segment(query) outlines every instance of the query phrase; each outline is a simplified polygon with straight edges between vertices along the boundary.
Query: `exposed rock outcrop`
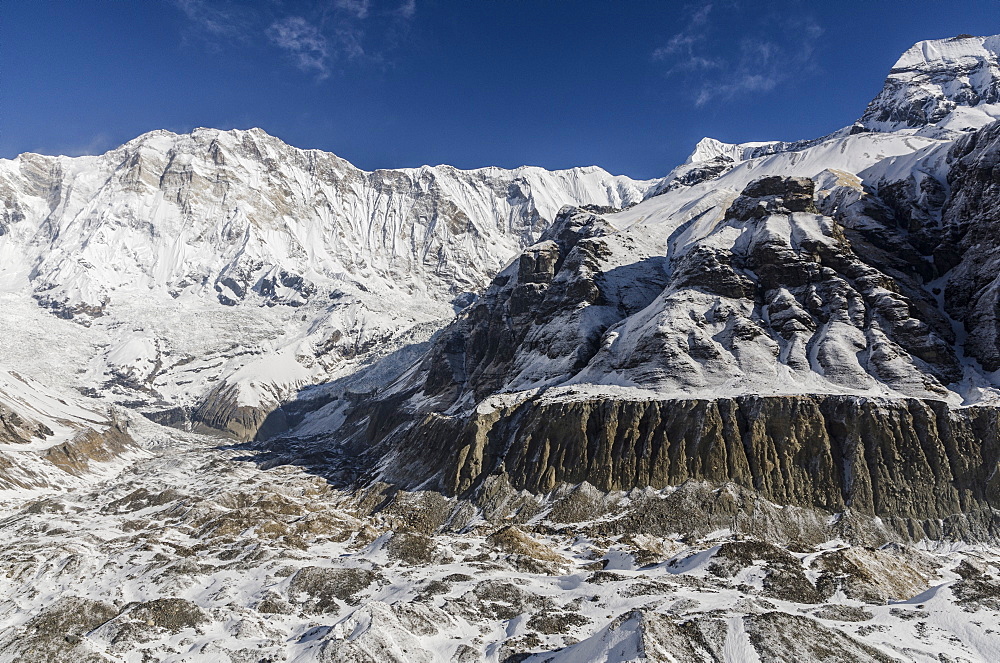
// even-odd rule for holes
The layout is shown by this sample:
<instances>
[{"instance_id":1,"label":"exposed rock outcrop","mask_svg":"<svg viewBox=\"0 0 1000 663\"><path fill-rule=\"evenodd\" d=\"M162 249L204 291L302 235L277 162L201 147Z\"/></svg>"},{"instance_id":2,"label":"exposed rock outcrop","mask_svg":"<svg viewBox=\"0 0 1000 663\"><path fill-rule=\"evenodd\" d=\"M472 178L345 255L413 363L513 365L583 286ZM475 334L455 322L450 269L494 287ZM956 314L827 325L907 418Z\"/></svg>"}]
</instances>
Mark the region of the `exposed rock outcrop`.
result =
<instances>
[{"instance_id":1,"label":"exposed rock outcrop","mask_svg":"<svg viewBox=\"0 0 1000 663\"><path fill-rule=\"evenodd\" d=\"M563 483L587 482L604 491L625 490L638 486L671 487L687 482L732 483L755 491L764 499L774 503L878 517L905 536L939 538L946 536L986 538L1000 534L1000 522L991 510L1000 508L1000 410L993 408L952 409L938 401L865 399L853 397L817 396L809 397L745 397L711 400L530 400L518 405L475 414L468 418L431 416L393 445L395 462L386 464L381 477L411 487L436 474L438 487L449 493L467 494L481 487L488 476L504 474L515 488L545 494Z\"/></svg>"}]
</instances>

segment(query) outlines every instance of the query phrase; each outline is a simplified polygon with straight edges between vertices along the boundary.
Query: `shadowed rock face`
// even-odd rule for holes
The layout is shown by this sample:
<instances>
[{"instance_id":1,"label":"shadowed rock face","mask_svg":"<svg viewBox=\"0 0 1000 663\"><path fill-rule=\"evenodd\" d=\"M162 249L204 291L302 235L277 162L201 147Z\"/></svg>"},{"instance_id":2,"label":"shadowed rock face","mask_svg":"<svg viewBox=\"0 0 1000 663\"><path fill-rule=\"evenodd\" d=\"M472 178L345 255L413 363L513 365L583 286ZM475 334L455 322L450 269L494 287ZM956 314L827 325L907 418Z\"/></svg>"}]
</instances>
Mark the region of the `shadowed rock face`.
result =
<instances>
[{"instance_id":1,"label":"shadowed rock face","mask_svg":"<svg viewBox=\"0 0 1000 663\"><path fill-rule=\"evenodd\" d=\"M1000 234L1000 125L994 124L959 141L949 156L953 163L948 179L953 193L943 213L944 239L937 253L947 263L950 256L955 267L947 282L944 299L948 311L955 319L963 322L968 335L965 346L966 352L980 362L987 371L1000 370L1000 254L996 249Z\"/></svg>"},{"instance_id":2,"label":"shadowed rock face","mask_svg":"<svg viewBox=\"0 0 1000 663\"><path fill-rule=\"evenodd\" d=\"M814 202L814 184L811 179L802 177L791 177L771 176L759 179L749 184L727 212L727 217L746 221L753 218L761 218L770 214L800 212L817 212Z\"/></svg>"},{"instance_id":3,"label":"shadowed rock face","mask_svg":"<svg viewBox=\"0 0 1000 663\"><path fill-rule=\"evenodd\" d=\"M232 385L224 385L211 391L205 399L191 414L191 425L200 432L231 437L241 441L252 440L275 409L276 405L269 403L261 406L241 405L238 401L238 390ZM280 412L274 416L280 416Z\"/></svg>"}]
</instances>

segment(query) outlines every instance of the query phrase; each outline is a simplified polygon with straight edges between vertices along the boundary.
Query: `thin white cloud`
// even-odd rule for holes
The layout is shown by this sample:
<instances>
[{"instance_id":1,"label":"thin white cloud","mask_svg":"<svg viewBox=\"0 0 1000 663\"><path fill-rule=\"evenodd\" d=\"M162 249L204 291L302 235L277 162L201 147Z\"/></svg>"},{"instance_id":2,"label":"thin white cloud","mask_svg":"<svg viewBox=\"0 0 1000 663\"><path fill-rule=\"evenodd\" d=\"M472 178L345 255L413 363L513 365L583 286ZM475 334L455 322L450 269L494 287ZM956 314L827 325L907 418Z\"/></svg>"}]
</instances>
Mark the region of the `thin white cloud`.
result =
<instances>
[{"instance_id":1,"label":"thin white cloud","mask_svg":"<svg viewBox=\"0 0 1000 663\"><path fill-rule=\"evenodd\" d=\"M687 24L684 29L672 36L665 45L654 50L652 56L654 60L663 60L678 54L682 54L692 57L695 45L704 40L705 36L703 28L708 22L710 14L713 8L713 4L707 4L693 12Z\"/></svg>"},{"instance_id":2,"label":"thin white cloud","mask_svg":"<svg viewBox=\"0 0 1000 663\"><path fill-rule=\"evenodd\" d=\"M388 60L387 54L397 48L417 10L417 0L384 0L380 4L369 0L317 0L298 4L298 12L292 16L283 12L284 3L274 2L251 7L231 0L168 0L189 19L183 34L214 50L235 46L248 46L263 39L284 52L284 59L320 80L327 78L337 70L338 64L353 62L384 66Z\"/></svg>"},{"instance_id":3,"label":"thin white cloud","mask_svg":"<svg viewBox=\"0 0 1000 663\"><path fill-rule=\"evenodd\" d=\"M115 145L106 133L98 133L91 138L88 142L55 149L39 149L34 151L41 154L47 154L56 153L72 157L96 155L104 154Z\"/></svg>"},{"instance_id":4,"label":"thin white cloud","mask_svg":"<svg viewBox=\"0 0 1000 663\"><path fill-rule=\"evenodd\" d=\"M339 9L353 16L358 19L364 19L368 16L370 8L370 0L334 0L334 6Z\"/></svg>"},{"instance_id":5,"label":"thin white cloud","mask_svg":"<svg viewBox=\"0 0 1000 663\"><path fill-rule=\"evenodd\" d=\"M709 4L694 10L683 29L676 33L663 45L653 50L651 56L653 60L667 64L666 76L682 76L689 80L693 91L692 98L696 106L744 95L770 92L780 85L813 69L814 41L823 34L822 28L810 17L767 16L758 27L749 20L743 37L734 53L729 36L718 34L712 18L713 5ZM732 12L740 12L739 3L731 3L725 8Z\"/></svg>"},{"instance_id":6,"label":"thin white cloud","mask_svg":"<svg viewBox=\"0 0 1000 663\"><path fill-rule=\"evenodd\" d=\"M416 0L404 0L404 2L397 8L395 13L399 16L405 19L411 19L416 13Z\"/></svg>"},{"instance_id":7,"label":"thin white cloud","mask_svg":"<svg viewBox=\"0 0 1000 663\"><path fill-rule=\"evenodd\" d=\"M330 52L327 38L320 32L318 28L299 16L292 16L272 23L267 32L268 36L273 43L289 53L300 69L316 73L320 79L330 76L329 66Z\"/></svg>"},{"instance_id":8,"label":"thin white cloud","mask_svg":"<svg viewBox=\"0 0 1000 663\"><path fill-rule=\"evenodd\" d=\"M245 17L235 8L227 4L216 3L205 0L173 0L173 4L184 13L194 27L201 31L206 35L229 38L242 38L246 36L247 22Z\"/></svg>"}]
</instances>

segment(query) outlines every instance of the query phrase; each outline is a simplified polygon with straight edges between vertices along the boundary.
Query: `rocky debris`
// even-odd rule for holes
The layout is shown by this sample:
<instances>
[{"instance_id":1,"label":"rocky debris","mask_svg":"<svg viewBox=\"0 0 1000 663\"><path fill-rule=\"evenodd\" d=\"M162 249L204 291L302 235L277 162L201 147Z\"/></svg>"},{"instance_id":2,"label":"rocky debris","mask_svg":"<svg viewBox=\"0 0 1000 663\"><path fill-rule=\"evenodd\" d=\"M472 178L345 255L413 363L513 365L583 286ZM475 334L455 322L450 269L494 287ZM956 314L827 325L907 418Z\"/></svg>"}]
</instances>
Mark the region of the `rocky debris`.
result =
<instances>
[{"instance_id":1,"label":"rocky debris","mask_svg":"<svg viewBox=\"0 0 1000 663\"><path fill-rule=\"evenodd\" d=\"M544 635L565 634L590 624L591 620L581 614L570 612L544 612L532 616L527 623L528 628Z\"/></svg>"},{"instance_id":2,"label":"rocky debris","mask_svg":"<svg viewBox=\"0 0 1000 663\"><path fill-rule=\"evenodd\" d=\"M523 614L536 614L550 611L557 607L552 599L535 594L501 578L493 578L477 582L472 590L461 596L457 602L457 606L466 619L473 620L475 614L490 615L492 619L509 620L516 618Z\"/></svg>"},{"instance_id":3,"label":"rocky debris","mask_svg":"<svg viewBox=\"0 0 1000 663\"><path fill-rule=\"evenodd\" d=\"M537 573L550 573L554 575L558 574L566 569L569 563L566 558L550 548L534 539L513 525L508 525L491 534L486 538L487 542L505 556L519 570Z\"/></svg>"},{"instance_id":4,"label":"rocky debris","mask_svg":"<svg viewBox=\"0 0 1000 663\"><path fill-rule=\"evenodd\" d=\"M65 597L56 601L40 615L29 621L26 625L27 629L41 635L84 635L118 615L120 611L108 603L77 597Z\"/></svg>"},{"instance_id":5,"label":"rocky debris","mask_svg":"<svg viewBox=\"0 0 1000 663\"><path fill-rule=\"evenodd\" d=\"M160 507L183 500L187 494L175 488L169 488L152 494L146 487L140 487L121 498L114 500L105 507L106 511L112 513L129 513L142 510L151 507Z\"/></svg>"},{"instance_id":6,"label":"rocky debris","mask_svg":"<svg viewBox=\"0 0 1000 663\"><path fill-rule=\"evenodd\" d=\"M665 615L643 610L635 610L620 616L588 639L558 651L535 654L508 660L538 663L566 663L585 660L639 660L651 663L702 663L706 661L721 661L723 642L717 639L720 634L712 620L699 620L677 623Z\"/></svg>"},{"instance_id":7,"label":"rocky debris","mask_svg":"<svg viewBox=\"0 0 1000 663\"><path fill-rule=\"evenodd\" d=\"M376 572L359 568L328 568L309 566L296 571L288 587L289 599L297 603L300 596L305 596L305 603L310 610L318 613L339 612L341 606L336 600L352 605L358 605L362 599L361 593L382 577Z\"/></svg>"},{"instance_id":8,"label":"rocky debris","mask_svg":"<svg viewBox=\"0 0 1000 663\"><path fill-rule=\"evenodd\" d=\"M422 534L436 533L445 527L460 529L466 524L456 511L457 503L436 491L428 490L411 492L399 490L390 486L390 496L387 504L384 495L374 509L368 513L377 512L399 524L400 527Z\"/></svg>"},{"instance_id":9,"label":"rocky debris","mask_svg":"<svg viewBox=\"0 0 1000 663\"><path fill-rule=\"evenodd\" d=\"M177 598L163 598L136 604L123 611L122 615L132 620L142 622L147 626L164 629L172 633L176 633L186 629L194 629L208 622L208 617L202 609L190 601Z\"/></svg>"},{"instance_id":10,"label":"rocky debris","mask_svg":"<svg viewBox=\"0 0 1000 663\"><path fill-rule=\"evenodd\" d=\"M831 663L848 660L852 661L878 663L896 663L899 659L888 655L845 634L822 625L807 617L778 612L769 612L761 615L749 616L744 619L746 631L761 660L785 663L798 663L804 660Z\"/></svg>"},{"instance_id":11,"label":"rocky debris","mask_svg":"<svg viewBox=\"0 0 1000 663\"><path fill-rule=\"evenodd\" d=\"M826 605L812 612L812 616L821 619L845 622L862 622L870 620L874 617L873 613L863 608L855 606L835 605Z\"/></svg>"},{"instance_id":12,"label":"rocky debris","mask_svg":"<svg viewBox=\"0 0 1000 663\"><path fill-rule=\"evenodd\" d=\"M199 606L188 600L177 598L160 598L145 602L129 604L115 617L92 631L89 637L99 643L103 643L109 653L122 654L133 651L135 647L154 643L162 638L184 633L195 635L203 633L202 627L210 621L209 616Z\"/></svg>"},{"instance_id":13,"label":"rocky debris","mask_svg":"<svg viewBox=\"0 0 1000 663\"><path fill-rule=\"evenodd\" d=\"M316 650L316 660L322 663L434 663L439 659L422 646L419 636L435 635L443 623L448 623L448 617L440 611L424 606L390 606L379 603L370 603L327 631Z\"/></svg>"},{"instance_id":14,"label":"rocky debris","mask_svg":"<svg viewBox=\"0 0 1000 663\"><path fill-rule=\"evenodd\" d=\"M868 603L881 605L891 600L900 600L914 596L927 589L932 575L931 567L918 554L896 545L891 545L883 549L852 548L821 553L812 563L812 568L822 573L816 584L828 595L839 590L846 597Z\"/></svg>"},{"instance_id":15,"label":"rocky debris","mask_svg":"<svg viewBox=\"0 0 1000 663\"><path fill-rule=\"evenodd\" d=\"M92 651L85 641L87 634L119 614L119 610L105 602L77 597L63 597L48 606L42 613L28 621L15 637L5 642L0 637L0 656L7 660L29 663L48 663L55 660L72 660L84 663L95 663L106 660Z\"/></svg>"},{"instance_id":16,"label":"rocky debris","mask_svg":"<svg viewBox=\"0 0 1000 663\"><path fill-rule=\"evenodd\" d=\"M399 561L404 564L413 566L428 565L441 562L443 557L432 537L423 534L403 531L394 533L386 546L386 551L390 559Z\"/></svg>"},{"instance_id":17,"label":"rocky debris","mask_svg":"<svg viewBox=\"0 0 1000 663\"><path fill-rule=\"evenodd\" d=\"M570 488L567 495L558 499L548 514L548 518L554 522L575 523L598 518L609 510L607 503L607 495L599 490L588 482L584 481Z\"/></svg>"},{"instance_id":18,"label":"rocky debris","mask_svg":"<svg viewBox=\"0 0 1000 663\"><path fill-rule=\"evenodd\" d=\"M761 541L741 541L724 543L715 554L709 571L718 576L731 578L744 569L761 565L764 574L762 580L764 594L771 597L806 604L822 602L827 596L817 590L805 575L800 560L787 551Z\"/></svg>"},{"instance_id":19,"label":"rocky debris","mask_svg":"<svg viewBox=\"0 0 1000 663\"><path fill-rule=\"evenodd\" d=\"M1000 625L989 607L995 562L987 549L916 552L910 545L878 549L830 543L829 517L811 521L807 510L769 505L748 489L688 482L682 487L596 494L594 487L566 487L547 497L529 496L500 481L491 482L488 510L466 500L429 498L424 491L343 491L291 467L262 470L247 460L247 449L219 448L216 440L189 435L158 453L137 457L136 465L100 488L34 501L0 522L0 616L11 627L0 631L0 659L39 661L100 657L240 661L281 660L281 656L332 661L482 661L495 653L500 660L601 660L601 652L658 660L725 660L728 646L765 660L783 646L804 662L870 656L868 647L891 653L905 632L912 650L975 660L974 652ZM400 509L420 506L478 514L454 530L455 519L433 512L427 533L402 528ZM295 546L269 533L306 521L354 528L354 537L303 534ZM566 508L557 522L545 515L574 495L586 505L599 495L600 509L569 522ZM831 577L838 558L837 591L818 606L800 583ZM903 598L907 603L858 605L855 596L876 591ZM961 637L955 637L949 610L973 611L980 625L962 622ZM64 586L92 598L51 603L50 597ZM760 540L724 533L728 530L754 530ZM706 530L687 527L684 517L702 520ZM641 565L642 549L657 559ZM558 574L547 567L558 556ZM932 594L923 588L945 584Z\"/></svg>"},{"instance_id":20,"label":"rocky debris","mask_svg":"<svg viewBox=\"0 0 1000 663\"><path fill-rule=\"evenodd\" d=\"M1000 580L995 575L984 573L979 574L971 574L953 585L951 589L958 605L969 611L985 610L1000 611Z\"/></svg>"}]
</instances>

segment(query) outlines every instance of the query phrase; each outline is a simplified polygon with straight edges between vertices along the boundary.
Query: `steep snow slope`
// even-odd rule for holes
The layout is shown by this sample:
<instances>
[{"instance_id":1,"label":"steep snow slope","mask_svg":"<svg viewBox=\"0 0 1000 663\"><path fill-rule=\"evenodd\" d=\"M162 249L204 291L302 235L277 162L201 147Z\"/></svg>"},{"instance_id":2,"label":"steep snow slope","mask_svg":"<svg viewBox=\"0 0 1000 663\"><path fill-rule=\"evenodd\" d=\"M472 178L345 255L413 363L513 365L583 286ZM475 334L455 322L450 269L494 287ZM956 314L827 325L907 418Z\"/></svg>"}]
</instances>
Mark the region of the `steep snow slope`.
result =
<instances>
[{"instance_id":1,"label":"steep snow slope","mask_svg":"<svg viewBox=\"0 0 1000 663\"><path fill-rule=\"evenodd\" d=\"M593 168L553 172L532 168L461 171L445 166L366 173L329 153L295 149L258 130L223 132L201 128L188 136L154 131L104 155L74 159L26 154L2 164L5 196L9 199L4 242L32 250L34 261L5 264L5 271L25 271L38 297L62 310L97 313L115 292L128 287L161 295L208 294L231 303L255 294L267 302L300 305L316 294L327 295L338 281L359 281L371 289L406 288L409 294L458 295L470 287L478 287L504 262L503 255L530 241L565 202L618 206L637 202L649 186ZM324 279L324 292L316 293L315 279Z\"/></svg>"},{"instance_id":2,"label":"steep snow slope","mask_svg":"<svg viewBox=\"0 0 1000 663\"><path fill-rule=\"evenodd\" d=\"M523 246L532 243L564 204L624 207L641 200L654 183L613 176L593 167L550 172L538 168L459 170L446 166L364 172L332 154L293 148L259 130L225 132L201 128L186 136L157 130L99 157L66 158L28 154L0 163L0 284L7 293L30 293L39 304L57 315L94 328L104 347L91 361L85 378L74 382L122 402L195 406L214 388L216 410L272 405L298 387L331 376L413 337L424 338L465 303ZM253 434L253 421L235 432ZM14 343L30 345L33 339L13 337ZM226 418L213 418L219 428L228 428Z\"/></svg>"}]
</instances>

